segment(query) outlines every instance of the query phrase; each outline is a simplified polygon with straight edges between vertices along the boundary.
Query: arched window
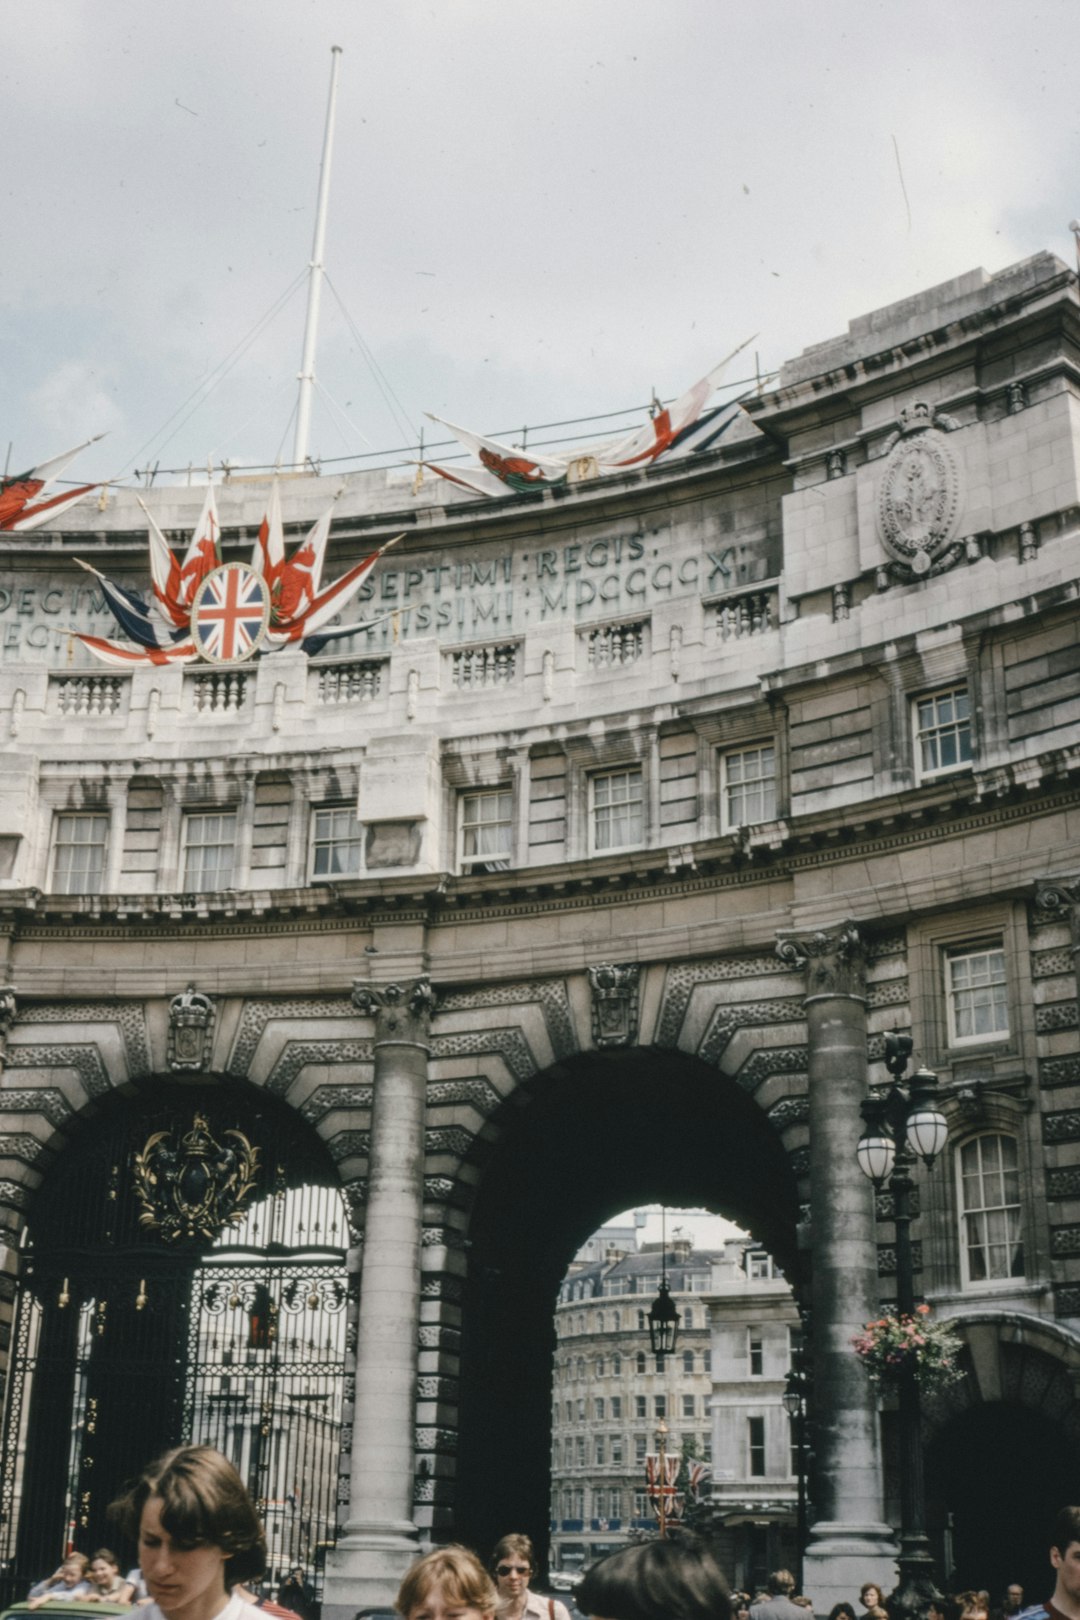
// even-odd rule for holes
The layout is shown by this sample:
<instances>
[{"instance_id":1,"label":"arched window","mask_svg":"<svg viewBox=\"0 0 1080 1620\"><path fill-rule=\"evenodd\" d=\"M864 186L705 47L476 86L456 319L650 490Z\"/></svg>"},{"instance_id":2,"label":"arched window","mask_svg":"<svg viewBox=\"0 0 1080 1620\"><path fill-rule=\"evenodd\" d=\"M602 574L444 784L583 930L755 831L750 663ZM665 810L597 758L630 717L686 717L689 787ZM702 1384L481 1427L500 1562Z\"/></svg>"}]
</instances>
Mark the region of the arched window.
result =
<instances>
[{"instance_id":1,"label":"arched window","mask_svg":"<svg viewBox=\"0 0 1080 1620\"><path fill-rule=\"evenodd\" d=\"M1024 1274L1017 1139L1013 1136L987 1132L967 1140L956 1152L960 1233L961 1275L965 1287L976 1288L1003 1284Z\"/></svg>"},{"instance_id":2,"label":"arched window","mask_svg":"<svg viewBox=\"0 0 1080 1620\"><path fill-rule=\"evenodd\" d=\"M621 1313L616 1309L612 1314L612 1331L620 1331L621 1325Z\"/></svg>"},{"instance_id":3,"label":"arched window","mask_svg":"<svg viewBox=\"0 0 1080 1620\"><path fill-rule=\"evenodd\" d=\"M605 1328L604 1313L601 1311L597 1313L596 1320L596 1331L600 1333L604 1332Z\"/></svg>"},{"instance_id":4,"label":"arched window","mask_svg":"<svg viewBox=\"0 0 1080 1620\"><path fill-rule=\"evenodd\" d=\"M612 1356L612 1376L617 1378L621 1377L622 1365L620 1355L616 1354Z\"/></svg>"},{"instance_id":5,"label":"arched window","mask_svg":"<svg viewBox=\"0 0 1080 1620\"><path fill-rule=\"evenodd\" d=\"M647 1326L646 1318L646 1314L644 1310L638 1310L637 1315L639 1331L645 1331Z\"/></svg>"},{"instance_id":6,"label":"arched window","mask_svg":"<svg viewBox=\"0 0 1080 1620\"><path fill-rule=\"evenodd\" d=\"M578 1358L577 1365L577 1376L579 1380L584 1380L586 1376L586 1367L584 1358Z\"/></svg>"}]
</instances>

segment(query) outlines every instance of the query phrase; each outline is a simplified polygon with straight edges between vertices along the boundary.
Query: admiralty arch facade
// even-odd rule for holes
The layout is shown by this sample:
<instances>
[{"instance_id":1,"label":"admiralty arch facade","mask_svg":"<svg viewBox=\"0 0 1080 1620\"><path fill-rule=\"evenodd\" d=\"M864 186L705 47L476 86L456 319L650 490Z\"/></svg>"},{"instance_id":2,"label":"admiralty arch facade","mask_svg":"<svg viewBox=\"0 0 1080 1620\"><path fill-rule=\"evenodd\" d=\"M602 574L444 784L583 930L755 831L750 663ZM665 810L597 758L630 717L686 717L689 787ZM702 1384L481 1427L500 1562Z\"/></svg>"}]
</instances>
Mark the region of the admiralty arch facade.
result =
<instances>
[{"instance_id":1,"label":"admiralty arch facade","mask_svg":"<svg viewBox=\"0 0 1080 1620\"><path fill-rule=\"evenodd\" d=\"M815 1443L806 1587L822 1609L872 1575L892 1585L896 1497L889 1428L849 1342L894 1290L893 1210L858 1171L859 1100L884 1080L884 1032L902 1030L939 1080L949 1147L917 1183L916 1288L964 1337L964 1379L925 1407L930 1504L962 1548L976 1514L993 1542L1045 1546L1042 1516L1080 1495L1080 1110L1076 962L1080 928L1080 391L1077 276L1047 253L990 276L978 271L865 317L788 363L709 450L644 470L488 500L401 472L346 478L329 541L338 572L399 531L359 610L373 626L311 658L287 652L240 665L107 670L70 642L68 629L114 634L87 563L138 590L148 583L146 522L130 490L83 502L57 531L5 537L0 580L0 898L4 957L0 999L4 1569L16 1582L68 1536L87 1547L105 1538L108 1497L156 1448L193 1436L231 1447L260 1492L275 1554L319 1571L329 1615L386 1599L420 1540L460 1538L485 1548L510 1528L548 1539L553 1304L573 1251L606 1217L643 1199L708 1205L749 1230L793 1283L813 1352ZM248 558L267 488L238 479L217 490L225 557ZM160 527L180 545L204 491L164 486L145 495ZM314 476L282 481L286 525L300 535L335 492ZM1003 1511L980 1482L1005 1460L1039 1490Z\"/></svg>"}]
</instances>

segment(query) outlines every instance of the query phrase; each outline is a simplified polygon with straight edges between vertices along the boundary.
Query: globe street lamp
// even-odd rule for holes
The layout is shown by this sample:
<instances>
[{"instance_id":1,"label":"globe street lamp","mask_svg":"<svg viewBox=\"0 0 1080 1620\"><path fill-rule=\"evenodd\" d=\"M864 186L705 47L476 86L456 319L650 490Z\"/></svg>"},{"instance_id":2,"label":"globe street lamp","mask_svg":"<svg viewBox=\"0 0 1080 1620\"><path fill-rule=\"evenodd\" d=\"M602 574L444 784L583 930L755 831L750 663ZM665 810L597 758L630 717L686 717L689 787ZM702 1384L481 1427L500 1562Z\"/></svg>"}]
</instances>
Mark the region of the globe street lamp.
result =
<instances>
[{"instance_id":1,"label":"globe street lamp","mask_svg":"<svg viewBox=\"0 0 1080 1620\"><path fill-rule=\"evenodd\" d=\"M936 1106L937 1076L921 1067L903 1084L913 1045L911 1036L890 1032L885 1034L886 1067L894 1079L887 1093L865 1098L860 1106L865 1128L856 1150L859 1166L879 1191L887 1185L893 1202L898 1313L909 1316L915 1311L911 1226L912 1169L918 1157L930 1168L947 1140L947 1123ZM933 1563L925 1530L925 1499L919 1401L914 1364L902 1366L898 1376L901 1521L898 1586L886 1603L893 1620L924 1620L929 1604L941 1601L933 1580Z\"/></svg>"}]
</instances>

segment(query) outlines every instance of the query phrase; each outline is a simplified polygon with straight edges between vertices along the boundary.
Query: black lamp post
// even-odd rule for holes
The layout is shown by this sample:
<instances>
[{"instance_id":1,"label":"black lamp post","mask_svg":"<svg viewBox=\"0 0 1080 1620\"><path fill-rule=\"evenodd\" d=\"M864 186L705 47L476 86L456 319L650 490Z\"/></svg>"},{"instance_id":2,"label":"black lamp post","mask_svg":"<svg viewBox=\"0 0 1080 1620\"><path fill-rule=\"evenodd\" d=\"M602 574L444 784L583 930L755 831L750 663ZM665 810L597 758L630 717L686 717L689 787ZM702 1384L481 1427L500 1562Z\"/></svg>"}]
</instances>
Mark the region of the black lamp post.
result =
<instances>
[{"instance_id":1,"label":"black lamp post","mask_svg":"<svg viewBox=\"0 0 1080 1620\"><path fill-rule=\"evenodd\" d=\"M648 1319L651 1348L656 1358L657 1371L663 1371L664 1357L673 1353L677 1342L680 1316L671 1297L666 1277L666 1209L662 1205L662 1275L658 1293L648 1312Z\"/></svg>"},{"instance_id":2,"label":"black lamp post","mask_svg":"<svg viewBox=\"0 0 1080 1620\"><path fill-rule=\"evenodd\" d=\"M803 1584L803 1560L807 1538L806 1439L806 1429L808 1377L801 1352L797 1353L788 1377L782 1404L792 1424L796 1453L797 1487L797 1542L798 1558L797 1579L800 1592Z\"/></svg>"},{"instance_id":3,"label":"black lamp post","mask_svg":"<svg viewBox=\"0 0 1080 1620\"><path fill-rule=\"evenodd\" d=\"M885 1095L864 1098L860 1109L866 1126L856 1149L859 1166L879 1190L887 1185L892 1197L896 1239L897 1309L908 1316L915 1311L911 1227L912 1170L918 1156L929 1168L947 1140L947 1123L935 1104L938 1077L931 1071L921 1067L903 1084L912 1049L912 1037L892 1032L885 1034L886 1066L894 1081ZM886 1603L893 1620L925 1620L929 1603L941 1601L933 1579L933 1563L925 1530L925 1499L919 1399L914 1366L903 1366L898 1377L899 1413L901 1521L898 1586Z\"/></svg>"}]
</instances>

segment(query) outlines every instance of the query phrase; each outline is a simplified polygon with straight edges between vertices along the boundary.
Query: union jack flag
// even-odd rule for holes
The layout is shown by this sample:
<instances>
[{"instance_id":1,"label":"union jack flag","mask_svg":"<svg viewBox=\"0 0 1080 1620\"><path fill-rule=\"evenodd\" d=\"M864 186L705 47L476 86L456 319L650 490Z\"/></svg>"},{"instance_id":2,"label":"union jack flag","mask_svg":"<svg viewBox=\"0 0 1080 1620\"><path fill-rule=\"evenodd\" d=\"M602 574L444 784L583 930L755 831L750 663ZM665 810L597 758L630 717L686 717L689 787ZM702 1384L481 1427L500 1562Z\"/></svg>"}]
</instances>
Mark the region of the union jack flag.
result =
<instances>
[{"instance_id":1,"label":"union jack flag","mask_svg":"<svg viewBox=\"0 0 1080 1620\"><path fill-rule=\"evenodd\" d=\"M264 635L269 614L269 593L265 580L245 563L229 563L214 569L199 585L192 604L191 625L197 650L208 660L219 663L233 663L248 658L257 648Z\"/></svg>"},{"instance_id":2,"label":"union jack flag","mask_svg":"<svg viewBox=\"0 0 1080 1620\"><path fill-rule=\"evenodd\" d=\"M660 1458L657 1453L649 1453L646 1457L647 1492L658 1518L662 1501L665 1518L671 1520L681 1517L684 1497L675 1489L682 1459L677 1455L665 1455L663 1459L663 1473L661 1477Z\"/></svg>"}]
</instances>

